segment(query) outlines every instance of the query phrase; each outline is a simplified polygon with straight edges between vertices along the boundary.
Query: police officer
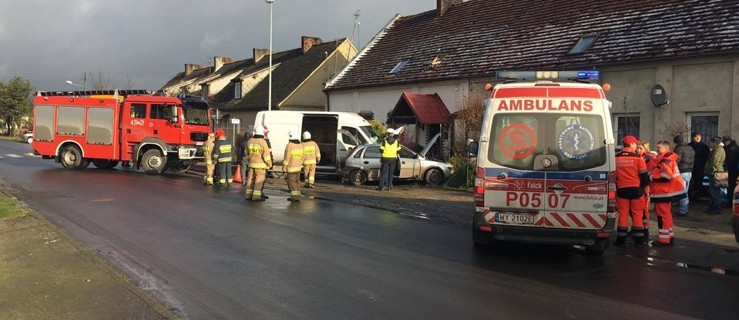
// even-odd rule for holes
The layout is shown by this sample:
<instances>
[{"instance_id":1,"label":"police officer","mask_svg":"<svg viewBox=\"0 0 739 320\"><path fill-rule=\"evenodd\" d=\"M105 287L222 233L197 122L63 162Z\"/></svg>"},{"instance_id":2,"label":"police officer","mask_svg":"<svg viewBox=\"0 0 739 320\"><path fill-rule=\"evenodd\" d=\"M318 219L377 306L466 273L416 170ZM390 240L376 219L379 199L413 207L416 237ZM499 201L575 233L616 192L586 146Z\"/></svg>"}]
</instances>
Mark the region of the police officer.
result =
<instances>
[{"instance_id":1,"label":"police officer","mask_svg":"<svg viewBox=\"0 0 739 320\"><path fill-rule=\"evenodd\" d=\"M400 145L398 141L395 137L396 131L390 127L387 131L387 136L380 145L381 155L381 176L379 185L377 189L379 192L386 186L388 191L392 189L393 175L395 170L398 153L400 149Z\"/></svg>"},{"instance_id":2,"label":"police officer","mask_svg":"<svg viewBox=\"0 0 739 320\"><path fill-rule=\"evenodd\" d=\"M303 150L303 145L300 141L300 137L298 131L292 130L289 133L289 140L285 150L282 170L287 173L287 184L292 196L286 200L295 202L300 200L301 193L300 190L300 174L302 170L303 158L304 148Z\"/></svg>"},{"instance_id":3,"label":"police officer","mask_svg":"<svg viewBox=\"0 0 739 320\"><path fill-rule=\"evenodd\" d=\"M203 149L204 153L204 157L206 161L206 171L203 183L207 185L213 185L213 174L215 166L213 159L213 153L215 142L215 133L209 133L208 137L204 144Z\"/></svg>"},{"instance_id":4,"label":"police officer","mask_svg":"<svg viewBox=\"0 0 739 320\"><path fill-rule=\"evenodd\" d=\"M303 159L303 163L305 179L305 187L310 188L314 188L315 179L315 175L316 165L320 162L321 158L320 149L315 141L311 140L311 136L310 132L306 131L303 134L303 148L304 152Z\"/></svg>"},{"instance_id":5,"label":"police officer","mask_svg":"<svg viewBox=\"0 0 739 320\"><path fill-rule=\"evenodd\" d=\"M216 164L219 176L219 184L228 186L234 181L231 172L232 146L226 139L224 131L219 128L216 132L217 141L215 142L214 155L217 161Z\"/></svg>"},{"instance_id":6,"label":"police officer","mask_svg":"<svg viewBox=\"0 0 739 320\"><path fill-rule=\"evenodd\" d=\"M658 242L654 245L661 246L673 245L674 241L673 220L671 210L671 204L677 202L686 197L685 188L679 171L677 165L677 155L670 151L670 143L667 141L659 141L657 145L658 156L652 161L655 165L651 175L651 200L654 206L658 216L659 237Z\"/></svg>"},{"instance_id":7,"label":"police officer","mask_svg":"<svg viewBox=\"0 0 739 320\"><path fill-rule=\"evenodd\" d=\"M631 231L636 247L643 247L647 239L644 232L643 216L646 203L645 199L645 195L649 196L649 181L646 164L643 158L638 155L634 150L639 142L635 137L629 135L622 139L623 148L620 153L616 155L616 169L615 173L616 193L616 202L617 210L619 215L617 231L618 233L614 246L624 247L626 239L629 234L629 217L631 216L632 224Z\"/></svg>"},{"instance_id":8,"label":"police officer","mask_svg":"<svg viewBox=\"0 0 739 320\"><path fill-rule=\"evenodd\" d=\"M249 167L246 182L246 199L254 201L263 201L267 198L263 197L262 190L266 176L267 169L272 166L271 151L264 138L265 132L264 126L258 125L255 129L254 134L247 142L248 157Z\"/></svg>"}]
</instances>

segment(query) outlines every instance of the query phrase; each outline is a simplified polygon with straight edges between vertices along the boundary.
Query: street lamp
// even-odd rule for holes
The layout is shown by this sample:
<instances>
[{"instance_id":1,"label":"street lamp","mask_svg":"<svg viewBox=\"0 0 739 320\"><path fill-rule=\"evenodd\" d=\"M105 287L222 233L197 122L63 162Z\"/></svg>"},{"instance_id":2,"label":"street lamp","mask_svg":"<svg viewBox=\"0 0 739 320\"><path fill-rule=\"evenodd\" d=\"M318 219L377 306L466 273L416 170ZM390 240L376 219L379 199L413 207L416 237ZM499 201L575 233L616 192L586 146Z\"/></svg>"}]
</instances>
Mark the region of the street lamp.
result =
<instances>
[{"instance_id":1,"label":"street lamp","mask_svg":"<svg viewBox=\"0 0 739 320\"><path fill-rule=\"evenodd\" d=\"M270 8L270 17L269 40L269 55L268 88L268 110L272 111L271 110L272 90L272 6L275 0L264 0L269 4Z\"/></svg>"},{"instance_id":2,"label":"street lamp","mask_svg":"<svg viewBox=\"0 0 739 320\"><path fill-rule=\"evenodd\" d=\"M83 88L83 90L86 90L86 88L82 85L77 84L69 80L64 81L68 84L79 87Z\"/></svg>"}]
</instances>

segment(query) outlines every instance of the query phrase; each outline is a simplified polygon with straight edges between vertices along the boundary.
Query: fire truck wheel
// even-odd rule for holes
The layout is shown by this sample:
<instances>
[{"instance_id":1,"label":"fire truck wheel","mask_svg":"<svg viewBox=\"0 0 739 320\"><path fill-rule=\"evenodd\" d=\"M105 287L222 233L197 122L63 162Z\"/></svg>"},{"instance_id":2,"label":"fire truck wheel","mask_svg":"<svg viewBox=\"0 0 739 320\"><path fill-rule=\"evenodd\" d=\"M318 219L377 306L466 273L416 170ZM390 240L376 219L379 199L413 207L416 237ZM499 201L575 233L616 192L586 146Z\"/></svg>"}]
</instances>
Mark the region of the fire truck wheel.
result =
<instances>
[{"instance_id":1,"label":"fire truck wheel","mask_svg":"<svg viewBox=\"0 0 739 320\"><path fill-rule=\"evenodd\" d=\"M149 174L154 175L162 174L166 169L166 157L163 156L159 150L155 149L150 149L145 152L142 157L141 165L145 173Z\"/></svg>"},{"instance_id":2,"label":"fire truck wheel","mask_svg":"<svg viewBox=\"0 0 739 320\"><path fill-rule=\"evenodd\" d=\"M111 169L115 167L119 162L114 160L105 160L95 159L97 160L92 160L92 164L96 167L102 169Z\"/></svg>"},{"instance_id":3,"label":"fire truck wheel","mask_svg":"<svg viewBox=\"0 0 739 320\"><path fill-rule=\"evenodd\" d=\"M64 168L76 170L80 170L85 168L89 163L87 160L83 159L81 150L75 145L69 145L64 147L60 154L60 161Z\"/></svg>"}]
</instances>

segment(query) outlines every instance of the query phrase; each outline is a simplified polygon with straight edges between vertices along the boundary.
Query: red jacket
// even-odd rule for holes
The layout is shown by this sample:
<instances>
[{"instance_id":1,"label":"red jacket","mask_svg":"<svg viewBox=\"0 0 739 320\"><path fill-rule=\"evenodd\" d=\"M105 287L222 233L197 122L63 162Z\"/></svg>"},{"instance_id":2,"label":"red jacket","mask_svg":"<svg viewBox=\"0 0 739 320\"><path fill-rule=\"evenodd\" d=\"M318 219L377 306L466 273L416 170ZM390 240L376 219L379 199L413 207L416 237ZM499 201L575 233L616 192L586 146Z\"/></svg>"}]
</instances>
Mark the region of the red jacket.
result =
<instances>
[{"instance_id":1,"label":"red jacket","mask_svg":"<svg viewBox=\"0 0 739 320\"><path fill-rule=\"evenodd\" d=\"M677 155L672 152L666 152L659 155L652 161L654 168L651 174L651 201L655 203L676 202L686 197L685 190L679 169L677 167Z\"/></svg>"},{"instance_id":2,"label":"red jacket","mask_svg":"<svg viewBox=\"0 0 739 320\"><path fill-rule=\"evenodd\" d=\"M644 159L635 153L634 150L628 147L624 147L621 152L616 155L616 162L615 181L617 189L617 197L629 199L637 199L644 195L644 187L649 185L646 165Z\"/></svg>"}]
</instances>

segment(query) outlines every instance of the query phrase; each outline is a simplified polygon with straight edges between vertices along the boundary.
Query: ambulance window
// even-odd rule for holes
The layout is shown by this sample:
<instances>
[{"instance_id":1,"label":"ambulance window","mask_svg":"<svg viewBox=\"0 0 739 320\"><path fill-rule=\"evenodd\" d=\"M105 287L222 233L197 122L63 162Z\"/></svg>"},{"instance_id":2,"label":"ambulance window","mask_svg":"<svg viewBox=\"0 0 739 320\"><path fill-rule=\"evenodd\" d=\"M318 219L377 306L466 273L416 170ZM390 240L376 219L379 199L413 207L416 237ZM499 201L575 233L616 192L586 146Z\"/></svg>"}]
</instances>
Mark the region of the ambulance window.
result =
<instances>
[{"instance_id":1,"label":"ambulance window","mask_svg":"<svg viewBox=\"0 0 739 320\"><path fill-rule=\"evenodd\" d=\"M536 155L544 152L544 145L541 140L545 140L546 118L544 115L527 114L514 114L513 113L496 115L493 120L490 145L488 153L488 159L493 162L500 165L516 169L529 170L533 169L533 160Z\"/></svg>"},{"instance_id":2,"label":"ambulance window","mask_svg":"<svg viewBox=\"0 0 739 320\"><path fill-rule=\"evenodd\" d=\"M557 171L572 171L589 169L605 164L607 155L605 142L605 136L602 117L596 115L558 115L560 116L550 118L554 131L548 135L552 140L548 141L550 152L557 155L558 163Z\"/></svg>"},{"instance_id":3,"label":"ambulance window","mask_svg":"<svg viewBox=\"0 0 739 320\"><path fill-rule=\"evenodd\" d=\"M58 111L57 134L62 135L84 135L85 109L84 107L59 107Z\"/></svg>"},{"instance_id":4,"label":"ambulance window","mask_svg":"<svg viewBox=\"0 0 739 320\"><path fill-rule=\"evenodd\" d=\"M145 118L146 116L146 105L144 104L132 104L131 107L131 118Z\"/></svg>"},{"instance_id":5,"label":"ambulance window","mask_svg":"<svg viewBox=\"0 0 739 320\"><path fill-rule=\"evenodd\" d=\"M112 138L113 134L113 108L90 108L89 111L88 132L87 141L90 144L107 145L111 145L113 142Z\"/></svg>"}]
</instances>

